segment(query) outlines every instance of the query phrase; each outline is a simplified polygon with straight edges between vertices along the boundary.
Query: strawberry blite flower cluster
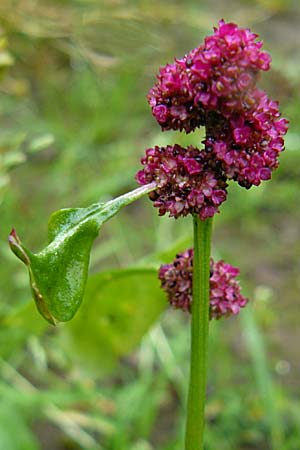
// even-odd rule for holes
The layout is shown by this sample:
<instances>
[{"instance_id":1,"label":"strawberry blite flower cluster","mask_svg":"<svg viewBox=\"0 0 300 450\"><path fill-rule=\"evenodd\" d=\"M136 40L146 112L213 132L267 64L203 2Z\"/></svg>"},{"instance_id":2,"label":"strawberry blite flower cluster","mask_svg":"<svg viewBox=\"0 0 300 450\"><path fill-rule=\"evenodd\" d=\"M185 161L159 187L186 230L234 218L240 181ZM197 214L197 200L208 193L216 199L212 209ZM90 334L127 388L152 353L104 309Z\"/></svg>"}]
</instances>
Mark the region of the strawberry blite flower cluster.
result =
<instances>
[{"instance_id":1,"label":"strawberry blite flower cluster","mask_svg":"<svg viewBox=\"0 0 300 450\"><path fill-rule=\"evenodd\" d=\"M238 314L241 308L245 307L249 300L243 296L238 282L236 278L239 274L239 269L221 260L215 263L211 257L210 266L210 319L219 319L222 317L227 317ZM159 277L161 283L161 287L167 294L169 302L173 307L186 311L191 312L192 300L193 259L194 253L193 249L189 249L184 252L177 255L173 263L160 266Z\"/></svg>"},{"instance_id":2,"label":"strawberry blite flower cluster","mask_svg":"<svg viewBox=\"0 0 300 450\"><path fill-rule=\"evenodd\" d=\"M279 166L278 156L284 149L284 142L283 137L286 133L288 128L288 122L285 118L281 118L277 102L269 99L265 92L256 88L248 96L249 103L252 107L239 112L233 111L229 120L219 114L209 114L206 130L205 151L210 150L211 157L220 163L227 178L238 182L243 187L249 188L253 185L258 186L262 181L270 179L272 171Z\"/></svg>"},{"instance_id":3,"label":"strawberry blite flower cluster","mask_svg":"<svg viewBox=\"0 0 300 450\"><path fill-rule=\"evenodd\" d=\"M218 28L214 28L214 34L205 38L204 43L190 52L181 59L176 59L173 64L168 64L160 70L157 84L149 91L148 100L154 116L163 129L185 130L187 133L199 126L206 124L206 115L208 111L218 111L229 119L232 110L238 111L243 110L248 100L247 95L255 86L259 71L266 71L270 69L271 58L268 53L261 51L262 41L256 41L257 35L232 23L226 23L220 20Z\"/></svg>"},{"instance_id":4,"label":"strawberry blite flower cluster","mask_svg":"<svg viewBox=\"0 0 300 450\"><path fill-rule=\"evenodd\" d=\"M149 195L150 199L154 202L154 206L159 209L159 214L163 215L167 213L172 217L184 216L190 213L198 214L203 220L214 215L218 210L219 205L226 199L227 194L226 189L227 185L225 176L211 169L205 153L192 146L185 148L175 144L175 146L159 147L158 146L146 150L146 156L142 158L142 162L144 169L138 172L136 178L140 184L146 184L156 181L158 188Z\"/></svg>"},{"instance_id":5,"label":"strawberry blite flower cluster","mask_svg":"<svg viewBox=\"0 0 300 450\"><path fill-rule=\"evenodd\" d=\"M281 117L278 107L278 103L268 98L267 94L256 87L259 72L269 70L271 59L268 53L261 50L262 42L257 40L257 36L248 29L240 28L235 24L221 20L211 36L206 37L203 44L172 64L168 64L160 70L156 84L149 92L148 99L153 115L163 130L179 130L188 133L201 126L205 126L206 132L203 148L198 150L202 168L197 174L190 172L191 184L186 179L189 171L182 159L189 159L190 148L186 149L186 157L180 149L180 157L167 174L167 158L171 161L179 146L163 148L159 158L158 147L147 150L142 162L144 169L137 174L137 180L141 185L157 179L159 189L149 195L161 215L168 211L175 219L181 215L197 213L202 220L218 212L218 207L225 199L226 181L234 180L247 189L271 178L272 171L278 167L278 156L284 149L284 136L288 128L288 121ZM209 180L213 180L212 190L224 191L216 203L213 196L206 196L205 169ZM175 188L176 181L183 178L184 183Z\"/></svg>"}]
</instances>

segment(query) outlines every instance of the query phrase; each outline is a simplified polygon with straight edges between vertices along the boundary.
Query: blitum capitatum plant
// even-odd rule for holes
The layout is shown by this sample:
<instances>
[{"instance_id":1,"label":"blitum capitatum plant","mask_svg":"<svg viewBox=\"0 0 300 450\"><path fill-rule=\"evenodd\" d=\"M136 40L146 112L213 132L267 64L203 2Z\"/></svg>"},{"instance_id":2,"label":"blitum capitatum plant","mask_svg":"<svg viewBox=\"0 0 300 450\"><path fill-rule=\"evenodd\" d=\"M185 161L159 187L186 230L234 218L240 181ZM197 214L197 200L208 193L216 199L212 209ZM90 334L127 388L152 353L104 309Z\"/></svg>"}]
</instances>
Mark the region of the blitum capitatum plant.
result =
<instances>
[{"instance_id":1,"label":"blitum capitatum plant","mask_svg":"<svg viewBox=\"0 0 300 450\"><path fill-rule=\"evenodd\" d=\"M147 194L160 215L168 214L176 219L190 214L193 218L194 247L178 254L173 262L160 267L158 277L171 305L176 308L191 313L191 358L185 446L185 450L203 450L204 418L209 320L236 315L249 302L242 294L237 279L240 270L223 261L214 261L211 257L211 241L213 217L227 198L227 185L232 181L247 189L271 178L272 173L278 166L278 157L284 149L283 137L287 131L288 121L281 117L277 103L256 86L260 72L270 70L271 56L262 50L262 42L257 40L258 36L249 30L221 20L211 36L206 37L203 44L191 51L182 58L160 69L155 86L150 91L147 97L154 117L163 130L178 130L188 133L205 126L205 137L201 147L173 145L149 147L141 161L142 167L135 176L140 187L106 203L96 203L86 208L61 209L52 215L49 224L49 245L39 253L34 254L25 248L14 230L10 234L9 240L12 250L28 267L32 291L39 312L52 324L72 319L81 303L87 279L90 249L103 223L113 217L121 208Z\"/></svg>"}]
</instances>

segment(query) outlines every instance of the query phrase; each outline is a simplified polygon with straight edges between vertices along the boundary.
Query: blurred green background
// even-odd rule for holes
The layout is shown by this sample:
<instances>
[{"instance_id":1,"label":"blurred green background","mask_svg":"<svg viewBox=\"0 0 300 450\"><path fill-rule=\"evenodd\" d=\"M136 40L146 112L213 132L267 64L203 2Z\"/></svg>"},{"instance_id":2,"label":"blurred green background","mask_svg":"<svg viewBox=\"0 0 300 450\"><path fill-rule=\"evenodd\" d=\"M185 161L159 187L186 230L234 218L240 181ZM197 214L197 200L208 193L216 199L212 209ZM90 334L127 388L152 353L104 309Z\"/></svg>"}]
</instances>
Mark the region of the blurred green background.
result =
<instances>
[{"instance_id":1,"label":"blurred green background","mask_svg":"<svg viewBox=\"0 0 300 450\"><path fill-rule=\"evenodd\" d=\"M249 27L260 35L274 58L271 72L262 76L260 85L279 101L284 115L291 123L281 164L272 181L247 191L231 185L228 199L215 221L214 254L241 268L243 291L251 300L250 306L237 317L211 324L207 417L206 450L300 450L300 320L299 299L300 213L299 202L300 180L300 5L298 0L191 0L181 1L135 0L0 0L0 179L1 224L0 233L0 383L1 399L0 424L0 450L182 450L185 402L188 378L189 338L189 318L176 311L161 311L166 302L159 289L154 268L161 262L170 262L176 253L191 244L190 219L176 220L158 217L150 202L144 199L128 207L104 227L92 250L91 267L92 277L81 314L70 323L55 328L47 325L34 309L25 268L10 252L6 242L11 226L16 227L25 244L36 252L46 244L47 220L52 212L62 207L83 206L118 195L136 186L134 176L145 148L155 144L200 143L201 132L185 136L172 132L162 133L152 117L145 98L159 67L197 46L221 17Z\"/></svg>"}]
</instances>

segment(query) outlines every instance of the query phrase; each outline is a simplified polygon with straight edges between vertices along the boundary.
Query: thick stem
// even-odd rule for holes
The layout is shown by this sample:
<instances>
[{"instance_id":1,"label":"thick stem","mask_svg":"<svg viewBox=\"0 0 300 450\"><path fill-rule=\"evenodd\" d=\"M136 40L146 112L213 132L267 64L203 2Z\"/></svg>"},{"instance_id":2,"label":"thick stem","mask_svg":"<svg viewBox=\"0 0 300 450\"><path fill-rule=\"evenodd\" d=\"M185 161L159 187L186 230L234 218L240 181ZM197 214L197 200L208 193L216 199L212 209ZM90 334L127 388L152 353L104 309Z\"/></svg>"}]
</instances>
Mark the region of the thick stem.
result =
<instances>
[{"instance_id":1,"label":"thick stem","mask_svg":"<svg viewBox=\"0 0 300 450\"><path fill-rule=\"evenodd\" d=\"M198 216L194 216L194 247L193 270L193 285L192 308L191 335L190 379L188 398L185 450L203 450L204 420L206 393L206 382L209 320L209 306L210 290L209 286L210 272L210 256L212 225L212 218L202 221Z\"/></svg>"}]
</instances>

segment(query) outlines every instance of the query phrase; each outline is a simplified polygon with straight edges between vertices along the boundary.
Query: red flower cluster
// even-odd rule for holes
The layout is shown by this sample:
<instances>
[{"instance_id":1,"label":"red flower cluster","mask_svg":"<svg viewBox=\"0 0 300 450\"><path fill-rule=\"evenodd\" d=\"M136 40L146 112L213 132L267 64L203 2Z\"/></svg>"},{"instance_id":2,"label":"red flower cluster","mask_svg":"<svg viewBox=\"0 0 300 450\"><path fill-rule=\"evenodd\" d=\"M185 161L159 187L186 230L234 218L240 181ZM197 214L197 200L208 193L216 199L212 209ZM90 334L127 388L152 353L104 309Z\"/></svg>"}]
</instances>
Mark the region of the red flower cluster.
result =
<instances>
[{"instance_id":1,"label":"red flower cluster","mask_svg":"<svg viewBox=\"0 0 300 450\"><path fill-rule=\"evenodd\" d=\"M278 109L278 103L269 99L264 91L255 89L246 96L250 108L238 113L233 111L229 120L220 115L214 114L208 115L207 134L207 138L204 142L207 150L213 151L210 156L221 162L224 173L228 179L236 180L242 186L248 188L254 185L258 185L263 181L271 178L271 172L279 166L278 157L280 152L284 150L284 142L283 137L288 128L288 122L285 118L280 118L280 113Z\"/></svg>"},{"instance_id":2,"label":"red flower cluster","mask_svg":"<svg viewBox=\"0 0 300 450\"><path fill-rule=\"evenodd\" d=\"M262 42L256 40L257 35L232 23L226 23L222 20L212 36L206 37L203 45L193 50L181 59L167 65L160 70L157 83L149 92L148 98L154 116L163 129L184 130L188 133L201 125L206 127L206 136L203 151L190 147L185 150L178 146L162 148L148 149L141 163L146 167L136 175L140 185L156 180L159 188L149 195L161 214L168 212L175 217L195 212L203 220L214 215L218 211L218 207L226 198L226 180L232 179L245 188L249 188L271 178L272 171L278 167L278 156L284 149L284 136L288 128L288 121L280 116L277 102L270 100L265 92L255 87L259 71L269 70L271 59L269 55L261 50Z\"/></svg>"},{"instance_id":3,"label":"red flower cluster","mask_svg":"<svg viewBox=\"0 0 300 450\"><path fill-rule=\"evenodd\" d=\"M199 150L191 146L184 148L178 145L173 146L161 147L157 146L146 150L146 156L141 160L145 168L136 174L137 181L141 184L146 184L156 181L158 186L156 190L149 194L150 199L154 202L154 206L159 208L159 214L163 215L168 212L171 217L175 217L184 216L190 213L196 213L203 220L214 215L218 210L219 205L226 199L226 178L215 169L211 168L206 153Z\"/></svg>"},{"instance_id":4,"label":"red flower cluster","mask_svg":"<svg viewBox=\"0 0 300 450\"><path fill-rule=\"evenodd\" d=\"M246 305L249 301L240 293L240 287L236 279L240 270L222 261L215 262L211 259L210 267L211 271L210 282L210 318L218 319L222 317L226 317L240 313L240 309ZM191 312L192 294L193 260L193 249L189 249L182 253L177 255L173 263L160 266L159 277L161 281L161 286L167 293L169 302L173 307Z\"/></svg>"},{"instance_id":5,"label":"red flower cluster","mask_svg":"<svg viewBox=\"0 0 300 450\"><path fill-rule=\"evenodd\" d=\"M220 20L218 28L214 28L214 34L205 38L204 44L190 52L181 59L177 59L173 64L169 64L160 70L157 84L149 91L148 100L154 116L163 129L177 129L189 132L201 125L206 125L206 112L211 111L217 111L229 119L233 110L238 111L243 110L248 92L254 88L259 70L269 70L271 59L268 53L261 51L262 41L256 42L257 35L232 23L226 23Z\"/></svg>"}]
</instances>

